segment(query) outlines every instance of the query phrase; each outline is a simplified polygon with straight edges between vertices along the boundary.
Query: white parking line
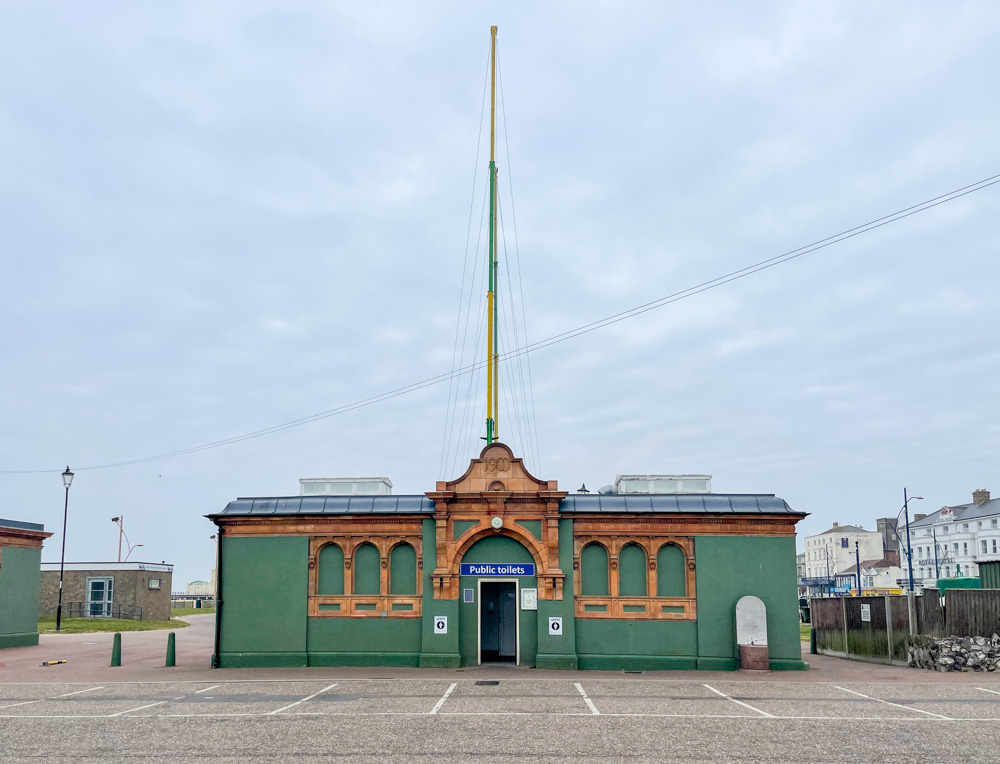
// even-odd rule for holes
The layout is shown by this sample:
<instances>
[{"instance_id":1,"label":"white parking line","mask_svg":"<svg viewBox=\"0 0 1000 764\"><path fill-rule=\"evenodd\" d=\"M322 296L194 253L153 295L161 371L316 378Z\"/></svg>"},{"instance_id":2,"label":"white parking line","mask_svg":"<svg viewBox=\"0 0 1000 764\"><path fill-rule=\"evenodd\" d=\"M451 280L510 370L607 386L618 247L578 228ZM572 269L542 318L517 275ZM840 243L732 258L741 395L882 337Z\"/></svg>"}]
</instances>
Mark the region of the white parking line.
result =
<instances>
[{"instance_id":1,"label":"white parking line","mask_svg":"<svg viewBox=\"0 0 1000 764\"><path fill-rule=\"evenodd\" d=\"M159 705L164 704L168 701L161 701L154 703L150 704L140 707L120 712L115 713L108 715L108 718L117 717L136 711L143 710L147 708L153 707Z\"/></svg>"},{"instance_id":2,"label":"white parking line","mask_svg":"<svg viewBox=\"0 0 1000 764\"><path fill-rule=\"evenodd\" d=\"M1000 692L997 691L984 688L977 687L976 689L982 691L995 694L1000 695Z\"/></svg>"},{"instance_id":3,"label":"white parking line","mask_svg":"<svg viewBox=\"0 0 1000 764\"><path fill-rule=\"evenodd\" d=\"M67 693L63 695L55 696L58 698L62 698L98 690L103 688L103 686L95 687L78 691Z\"/></svg>"},{"instance_id":4,"label":"white parking line","mask_svg":"<svg viewBox=\"0 0 1000 764\"><path fill-rule=\"evenodd\" d=\"M44 698L42 699L21 702L0 706L0 709L11 708L17 706L25 705L44 701L49 699Z\"/></svg>"},{"instance_id":5,"label":"white parking line","mask_svg":"<svg viewBox=\"0 0 1000 764\"><path fill-rule=\"evenodd\" d=\"M924 714L944 720L952 720L952 718L942 715L926 711L901 704L868 696L850 689L834 685L835 688L874 701Z\"/></svg>"},{"instance_id":6,"label":"white parking line","mask_svg":"<svg viewBox=\"0 0 1000 764\"><path fill-rule=\"evenodd\" d=\"M592 701L582 687L581 683L575 683L576 688L582 696L586 704L591 711L592 715L600 715L600 711L596 707Z\"/></svg>"},{"instance_id":7,"label":"white parking line","mask_svg":"<svg viewBox=\"0 0 1000 764\"><path fill-rule=\"evenodd\" d=\"M442 697L437 702L429 714L432 715L438 714L440 709L457 686L457 682L450 685Z\"/></svg>"},{"instance_id":8,"label":"white parking line","mask_svg":"<svg viewBox=\"0 0 1000 764\"><path fill-rule=\"evenodd\" d=\"M761 710L741 701L735 699L707 684L703 684L703 686L720 696L725 698L739 705L749 709L765 717L774 718L773 715Z\"/></svg>"},{"instance_id":9,"label":"white parking line","mask_svg":"<svg viewBox=\"0 0 1000 764\"><path fill-rule=\"evenodd\" d=\"M312 699L332 688L336 686L337 683L333 683L319 691L309 696L271 712L267 715L274 715Z\"/></svg>"},{"instance_id":10,"label":"white parking line","mask_svg":"<svg viewBox=\"0 0 1000 764\"><path fill-rule=\"evenodd\" d=\"M217 684L200 690L195 691L194 695L195 694L200 694L217 688L221 686L222 685Z\"/></svg>"}]
</instances>

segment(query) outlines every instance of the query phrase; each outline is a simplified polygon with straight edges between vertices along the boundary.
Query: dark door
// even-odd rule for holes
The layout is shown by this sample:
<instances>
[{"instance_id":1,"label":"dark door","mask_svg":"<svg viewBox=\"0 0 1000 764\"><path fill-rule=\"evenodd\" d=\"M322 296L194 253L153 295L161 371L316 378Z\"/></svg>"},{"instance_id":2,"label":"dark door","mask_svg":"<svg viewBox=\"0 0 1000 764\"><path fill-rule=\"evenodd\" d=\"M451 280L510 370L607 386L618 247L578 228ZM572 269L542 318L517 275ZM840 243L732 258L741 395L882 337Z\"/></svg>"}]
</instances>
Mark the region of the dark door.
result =
<instances>
[{"instance_id":1,"label":"dark door","mask_svg":"<svg viewBox=\"0 0 1000 764\"><path fill-rule=\"evenodd\" d=\"M480 603L481 611L480 636L481 662L516 662L517 641L516 624L516 584L512 582L492 582L482 581Z\"/></svg>"}]
</instances>

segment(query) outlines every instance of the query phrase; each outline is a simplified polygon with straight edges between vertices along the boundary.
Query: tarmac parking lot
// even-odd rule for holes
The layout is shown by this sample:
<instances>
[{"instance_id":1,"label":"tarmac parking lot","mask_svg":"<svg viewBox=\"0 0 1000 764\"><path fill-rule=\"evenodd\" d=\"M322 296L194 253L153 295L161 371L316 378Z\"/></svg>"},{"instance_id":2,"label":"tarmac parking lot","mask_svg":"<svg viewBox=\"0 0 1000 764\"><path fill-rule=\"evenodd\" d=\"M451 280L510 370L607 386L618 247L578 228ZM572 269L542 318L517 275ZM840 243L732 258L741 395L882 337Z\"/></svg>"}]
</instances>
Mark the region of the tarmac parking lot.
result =
<instances>
[{"instance_id":1,"label":"tarmac parking lot","mask_svg":"<svg viewBox=\"0 0 1000 764\"><path fill-rule=\"evenodd\" d=\"M164 667L166 636L162 631L124 633L123 666L109 667L112 634L43 635L39 645L0 652L0 763L91 762L322 762L544 763L680 761L883 762L996 762L1000 745L1000 677L995 674L946 674L811 655L809 672L681 672L541 671L504 665L455 669L352 668L210 669L213 616L191 616L191 626L177 632L177 667ZM43 668L42 661L65 659L67 663Z\"/></svg>"},{"instance_id":2,"label":"tarmac parking lot","mask_svg":"<svg viewBox=\"0 0 1000 764\"><path fill-rule=\"evenodd\" d=\"M361 679L181 681L81 683L13 683L0 685L0 762L75 760L124 761L142 757L157 761L436 761L720 761L995 761L1000 747L1000 684L992 680L979 683L851 683L718 680L704 682L637 677L568 680L513 676L499 679Z\"/></svg>"}]
</instances>

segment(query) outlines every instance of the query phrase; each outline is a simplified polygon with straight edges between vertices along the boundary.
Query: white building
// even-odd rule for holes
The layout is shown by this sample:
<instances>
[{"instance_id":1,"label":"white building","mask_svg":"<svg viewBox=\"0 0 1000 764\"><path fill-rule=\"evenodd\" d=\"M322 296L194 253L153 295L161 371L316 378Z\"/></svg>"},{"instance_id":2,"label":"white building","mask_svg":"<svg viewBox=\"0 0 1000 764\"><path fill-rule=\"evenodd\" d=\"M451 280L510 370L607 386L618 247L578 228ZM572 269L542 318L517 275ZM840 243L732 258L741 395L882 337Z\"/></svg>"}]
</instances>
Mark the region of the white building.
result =
<instances>
[{"instance_id":1,"label":"white building","mask_svg":"<svg viewBox=\"0 0 1000 764\"><path fill-rule=\"evenodd\" d=\"M864 592L875 590L879 593L887 593L886 590L893 590L904 589L900 582L904 580L906 575L897 560L894 551L891 556L884 559L862 560L861 565L861 585ZM854 576L851 587L856 586L857 577L857 566L853 565L840 575Z\"/></svg>"},{"instance_id":2,"label":"white building","mask_svg":"<svg viewBox=\"0 0 1000 764\"><path fill-rule=\"evenodd\" d=\"M810 594L826 594L833 587L836 575L844 572L856 565L857 555L862 560L882 560L884 555L882 541L882 534L877 531L869 531L858 526L833 524L830 529L820 534L805 537L804 542L805 562L806 570L804 582Z\"/></svg>"},{"instance_id":3,"label":"white building","mask_svg":"<svg viewBox=\"0 0 1000 764\"><path fill-rule=\"evenodd\" d=\"M216 570L212 569L210 577L210 581L194 581L187 583L185 594L195 596L215 596L216 592Z\"/></svg>"},{"instance_id":4,"label":"white building","mask_svg":"<svg viewBox=\"0 0 1000 764\"><path fill-rule=\"evenodd\" d=\"M937 578L979 576L978 563L986 561L1000 561L1000 499L991 500L989 491L980 489L973 492L973 502L966 504L943 507L936 512L911 522L909 540L912 550L914 585L934 587Z\"/></svg>"}]
</instances>

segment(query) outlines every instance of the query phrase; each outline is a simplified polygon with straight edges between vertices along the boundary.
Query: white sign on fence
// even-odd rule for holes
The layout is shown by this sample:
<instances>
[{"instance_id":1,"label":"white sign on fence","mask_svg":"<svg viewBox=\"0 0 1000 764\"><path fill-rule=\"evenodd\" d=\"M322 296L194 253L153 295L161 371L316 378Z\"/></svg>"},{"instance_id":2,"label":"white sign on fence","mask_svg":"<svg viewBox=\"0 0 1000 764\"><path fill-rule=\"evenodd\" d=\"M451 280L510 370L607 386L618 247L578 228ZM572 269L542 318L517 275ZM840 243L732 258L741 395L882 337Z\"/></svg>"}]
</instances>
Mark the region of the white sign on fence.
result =
<instances>
[{"instance_id":1,"label":"white sign on fence","mask_svg":"<svg viewBox=\"0 0 1000 764\"><path fill-rule=\"evenodd\" d=\"M861 604L861 620L864 622L871 622L871 610L869 604Z\"/></svg>"}]
</instances>

